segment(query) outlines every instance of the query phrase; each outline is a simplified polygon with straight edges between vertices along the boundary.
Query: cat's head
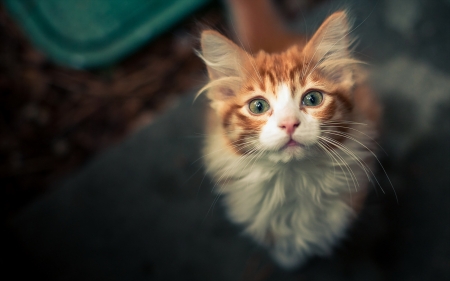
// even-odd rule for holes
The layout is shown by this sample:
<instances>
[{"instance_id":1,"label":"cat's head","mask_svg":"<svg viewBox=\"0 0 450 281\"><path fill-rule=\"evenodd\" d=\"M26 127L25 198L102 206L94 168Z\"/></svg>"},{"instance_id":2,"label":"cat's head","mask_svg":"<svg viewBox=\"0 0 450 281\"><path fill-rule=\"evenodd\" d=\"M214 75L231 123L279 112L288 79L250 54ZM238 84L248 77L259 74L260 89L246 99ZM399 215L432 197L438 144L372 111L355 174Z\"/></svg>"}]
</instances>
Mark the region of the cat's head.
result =
<instances>
[{"instance_id":1,"label":"cat's head","mask_svg":"<svg viewBox=\"0 0 450 281\"><path fill-rule=\"evenodd\" d=\"M207 90L211 104L219 117L225 138L236 154L261 153L276 161L288 161L292 159L300 159L306 156L309 149L317 144L321 133L321 126L339 120L350 120L353 104L352 93L356 60L351 57L350 46L352 42L348 35L350 27L345 12L336 12L327 19L304 47L294 46L280 54L269 54L262 51L255 55L250 54L217 32L209 30L203 32L201 38L201 56L207 66L210 81L202 90Z\"/></svg>"}]
</instances>

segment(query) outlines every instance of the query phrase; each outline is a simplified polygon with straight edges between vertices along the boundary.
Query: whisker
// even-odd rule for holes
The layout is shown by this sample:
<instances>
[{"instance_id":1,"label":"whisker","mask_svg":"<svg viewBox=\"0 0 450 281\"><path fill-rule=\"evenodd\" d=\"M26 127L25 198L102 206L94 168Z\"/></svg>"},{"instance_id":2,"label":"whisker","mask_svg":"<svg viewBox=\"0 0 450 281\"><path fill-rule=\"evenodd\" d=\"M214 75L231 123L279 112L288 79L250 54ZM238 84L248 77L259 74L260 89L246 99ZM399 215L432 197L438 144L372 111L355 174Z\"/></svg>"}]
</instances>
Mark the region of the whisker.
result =
<instances>
[{"instance_id":1,"label":"whisker","mask_svg":"<svg viewBox=\"0 0 450 281\"><path fill-rule=\"evenodd\" d=\"M383 148L374 138L363 132L355 128L346 126L341 126L331 125L329 126L320 126L327 128L327 127L336 128L340 128L349 129L358 132L358 133L363 135L373 141L387 156L388 154ZM337 131L325 130L320 130L323 132L334 132L338 133L347 134L350 136L355 137L354 135L347 133Z\"/></svg>"},{"instance_id":2,"label":"whisker","mask_svg":"<svg viewBox=\"0 0 450 281\"><path fill-rule=\"evenodd\" d=\"M341 162L344 166L340 164L339 163L338 159L336 159L332 152L333 151L332 148L330 148L326 142L322 142L321 140L318 140L318 142L323 149L335 160L341 170L346 181L350 196L350 200L352 201L352 194L350 186L350 183L348 179L347 173L344 171L345 163L342 159ZM355 183L352 177L353 184L355 184ZM348 166L347 169L348 171ZM355 187L356 189L356 186Z\"/></svg>"},{"instance_id":3,"label":"whisker","mask_svg":"<svg viewBox=\"0 0 450 281\"><path fill-rule=\"evenodd\" d=\"M367 169L370 169L367 164L354 153L349 149L341 143L333 139L325 137L320 137L320 138L325 140L332 144L336 145L339 148L345 153L351 157L352 159L356 160L359 165L363 170L370 181L370 178L367 172Z\"/></svg>"},{"instance_id":4,"label":"whisker","mask_svg":"<svg viewBox=\"0 0 450 281\"><path fill-rule=\"evenodd\" d=\"M330 121L325 121L321 124L347 124L362 125L366 126L369 124L365 123L357 122L346 120L328 120Z\"/></svg>"},{"instance_id":5,"label":"whisker","mask_svg":"<svg viewBox=\"0 0 450 281\"><path fill-rule=\"evenodd\" d=\"M381 162L374 152L371 150L365 145L359 141L353 138L347 137L350 139L354 141L365 148L371 155L375 158L379 165L382 169L385 175L388 180L393 191L397 202L398 204L398 197L391 181L386 171ZM373 173L370 168L369 169L366 163L366 168L367 166L368 170L372 175L377 184L384 194L385 194L385 192L378 180ZM343 144L337 143L336 144L336 145L341 146L343 146ZM352 151L353 155L357 156L353 153ZM369 179L370 181L370 177L368 177ZM334 140L333 140L333 141L337 142Z\"/></svg>"},{"instance_id":6,"label":"whisker","mask_svg":"<svg viewBox=\"0 0 450 281\"><path fill-rule=\"evenodd\" d=\"M325 139L321 139L325 142L322 142L322 143L325 147L329 149L329 152L335 155L341 162L345 166L351 177L355 187L355 190L357 190L357 186L359 186L359 184L355 175L349 165L341 155L340 155L334 150L332 148L328 143L330 143Z\"/></svg>"},{"instance_id":7,"label":"whisker","mask_svg":"<svg viewBox=\"0 0 450 281\"><path fill-rule=\"evenodd\" d=\"M396 192L390 179L386 171L381 162L374 152L361 142L356 139L351 137L346 137L354 141L365 148L367 151L371 153L371 154L376 160L382 169L389 182L392 189L395 195L398 204L398 198Z\"/></svg>"}]
</instances>

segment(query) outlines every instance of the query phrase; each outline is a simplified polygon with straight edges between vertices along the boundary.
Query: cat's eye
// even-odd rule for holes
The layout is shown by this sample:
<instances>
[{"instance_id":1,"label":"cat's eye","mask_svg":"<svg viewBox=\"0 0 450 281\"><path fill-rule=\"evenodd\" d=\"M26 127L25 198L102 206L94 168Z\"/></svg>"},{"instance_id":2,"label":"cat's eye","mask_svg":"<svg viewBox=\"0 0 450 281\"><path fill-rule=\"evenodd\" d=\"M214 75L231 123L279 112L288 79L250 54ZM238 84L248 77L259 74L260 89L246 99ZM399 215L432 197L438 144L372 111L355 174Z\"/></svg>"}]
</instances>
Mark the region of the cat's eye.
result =
<instances>
[{"instance_id":1,"label":"cat's eye","mask_svg":"<svg viewBox=\"0 0 450 281\"><path fill-rule=\"evenodd\" d=\"M249 102L249 109L252 113L257 114L261 114L269 110L270 106L269 106L268 102L263 99L255 99Z\"/></svg>"},{"instance_id":2,"label":"cat's eye","mask_svg":"<svg viewBox=\"0 0 450 281\"><path fill-rule=\"evenodd\" d=\"M323 95L321 92L317 91L312 91L308 93L303 97L302 104L308 106L317 106L321 104L323 99Z\"/></svg>"}]
</instances>

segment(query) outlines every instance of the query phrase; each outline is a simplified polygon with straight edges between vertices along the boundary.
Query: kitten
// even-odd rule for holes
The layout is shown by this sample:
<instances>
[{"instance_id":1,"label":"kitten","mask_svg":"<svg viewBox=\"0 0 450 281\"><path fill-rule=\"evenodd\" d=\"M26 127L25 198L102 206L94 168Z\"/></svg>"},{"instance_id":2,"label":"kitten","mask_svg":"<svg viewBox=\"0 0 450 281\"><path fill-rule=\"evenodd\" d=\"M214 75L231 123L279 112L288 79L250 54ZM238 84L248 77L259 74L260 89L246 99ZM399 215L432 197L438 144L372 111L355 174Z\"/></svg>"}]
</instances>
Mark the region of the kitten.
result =
<instances>
[{"instance_id":1,"label":"kitten","mask_svg":"<svg viewBox=\"0 0 450 281\"><path fill-rule=\"evenodd\" d=\"M329 16L306 44L295 44L283 52L269 54L262 50L253 56L216 31L206 30L201 35L201 56L207 67L210 81L200 92L206 91L212 108L208 115L207 134L204 155L207 173L217 182L214 188L222 197L230 220L242 226L245 233L267 248L274 260L281 266L287 269L298 267L310 256L329 254L333 246L342 238L364 201L369 180L373 175L370 168L376 157L373 153L380 111L378 103L366 84L364 72L359 65L360 61L352 57L349 19L345 12L339 11Z\"/></svg>"}]
</instances>

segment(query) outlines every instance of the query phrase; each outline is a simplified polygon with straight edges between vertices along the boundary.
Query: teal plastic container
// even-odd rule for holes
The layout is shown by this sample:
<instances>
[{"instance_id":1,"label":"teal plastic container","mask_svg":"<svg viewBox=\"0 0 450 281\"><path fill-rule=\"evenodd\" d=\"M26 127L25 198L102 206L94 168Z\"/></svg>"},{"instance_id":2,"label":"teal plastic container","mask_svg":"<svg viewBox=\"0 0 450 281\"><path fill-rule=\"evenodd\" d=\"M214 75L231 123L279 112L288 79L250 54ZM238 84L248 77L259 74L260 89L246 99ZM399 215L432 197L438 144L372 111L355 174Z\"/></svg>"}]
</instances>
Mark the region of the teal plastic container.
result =
<instances>
[{"instance_id":1,"label":"teal plastic container","mask_svg":"<svg viewBox=\"0 0 450 281\"><path fill-rule=\"evenodd\" d=\"M32 42L55 62L77 68L96 68L113 64L171 27L186 16L211 0L3 0L5 5L10 13L19 23Z\"/></svg>"}]
</instances>

